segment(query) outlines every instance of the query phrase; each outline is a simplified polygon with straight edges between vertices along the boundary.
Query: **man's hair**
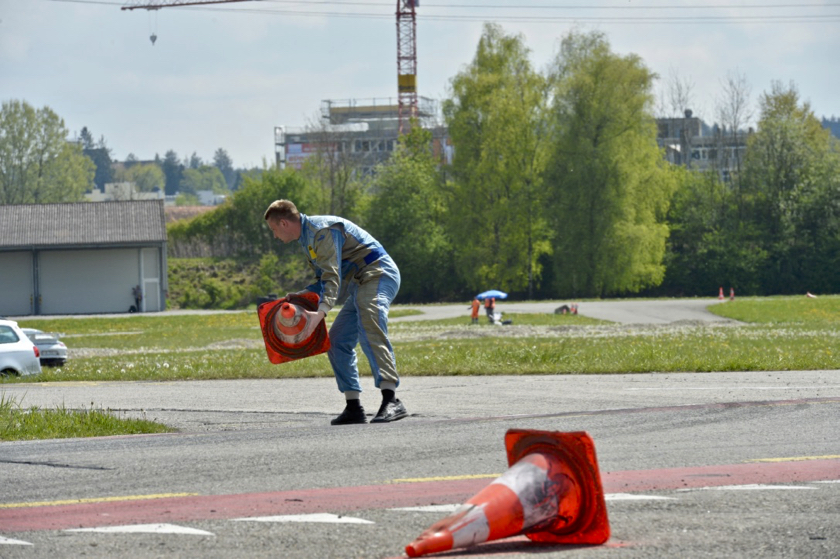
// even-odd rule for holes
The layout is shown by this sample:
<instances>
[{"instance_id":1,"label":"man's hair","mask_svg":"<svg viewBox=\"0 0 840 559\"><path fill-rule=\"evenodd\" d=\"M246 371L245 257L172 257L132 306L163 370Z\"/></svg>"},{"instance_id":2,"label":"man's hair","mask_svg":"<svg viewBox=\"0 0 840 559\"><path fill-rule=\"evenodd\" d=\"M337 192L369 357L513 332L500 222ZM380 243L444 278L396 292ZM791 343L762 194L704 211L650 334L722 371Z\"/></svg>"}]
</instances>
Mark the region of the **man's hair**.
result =
<instances>
[{"instance_id":1,"label":"man's hair","mask_svg":"<svg viewBox=\"0 0 840 559\"><path fill-rule=\"evenodd\" d=\"M300 214L294 203L288 200L283 199L281 200L277 200L271 203L265 212L264 217L266 221L273 219L279 220L284 219L291 221L298 220L300 219Z\"/></svg>"}]
</instances>

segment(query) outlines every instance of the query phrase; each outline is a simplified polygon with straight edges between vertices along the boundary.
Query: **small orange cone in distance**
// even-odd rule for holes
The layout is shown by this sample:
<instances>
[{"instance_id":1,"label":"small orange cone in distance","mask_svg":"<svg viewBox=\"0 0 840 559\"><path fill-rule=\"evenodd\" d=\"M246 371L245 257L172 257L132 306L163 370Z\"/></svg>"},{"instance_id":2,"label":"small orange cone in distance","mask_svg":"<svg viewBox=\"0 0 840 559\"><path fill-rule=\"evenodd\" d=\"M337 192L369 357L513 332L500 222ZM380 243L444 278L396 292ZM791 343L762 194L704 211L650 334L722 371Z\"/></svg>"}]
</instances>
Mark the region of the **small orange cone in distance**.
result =
<instances>
[{"instance_id":1,"label":"small orange cone in distance","mask_svg":"<svg viewBox=\"0 0 840 559\"><path fill-rule=\"evenodd\" d=\"M609 539L610 532L605 502L592 440L586 432L563 433L527 430L509 430L505 438L510 469L460 507L451 515L434 524L404 549L410 558L503 538L523 533L532 541L574 544L602 544Z\"/></svg>"},{"instance_id":2,"label":"small orange cone in distance","mask_svg":"<svg viewBox=\"0 0 840 559\"><path fill-rule=\"evenodd\" d=\"M264 303L258 307L258 315L268 357L271 363L278 364L326 352L330 347L330 342L325 323L321 322L310 336L303 340L297 340L297 336L304 328L306 321L300 309L317 310L320 299L317 294L309 292L304 293L292 295L289 299L280 299Z\"/></svg>"},{"instance_id":3,"label":"small orange cone in distance","mask_svg":"<svg viewBox=\"0 0 840 559\"><path fill-rule=\"evenodd\" d=\"M718 298L719 300L723 300L724 298L724 293L722 285L719 289L719 293Z\"/></svg>"}]
</instances>

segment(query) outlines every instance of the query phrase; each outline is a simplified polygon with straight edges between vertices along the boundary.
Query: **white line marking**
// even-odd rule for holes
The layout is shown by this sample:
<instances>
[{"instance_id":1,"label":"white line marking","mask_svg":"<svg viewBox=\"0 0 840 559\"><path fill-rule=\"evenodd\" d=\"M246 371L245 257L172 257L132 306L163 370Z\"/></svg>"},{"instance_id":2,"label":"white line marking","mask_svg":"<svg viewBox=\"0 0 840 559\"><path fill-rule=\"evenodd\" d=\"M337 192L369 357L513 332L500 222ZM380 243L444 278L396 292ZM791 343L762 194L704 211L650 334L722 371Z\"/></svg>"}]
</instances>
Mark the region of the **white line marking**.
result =
<instances>
[{"instance_id":1,"label":"white line marking","mask_svg":"<svg viewBox=\"0 0 840 559\"><path fill-rule=\"evenodd\" d=\"M4 537L0 535L0 545L33 545L32 543L14 539Z\"/></svg>"},{"instance_id":2,"label":"white line marking","mask_svg":"<svg viewBox=\"0 0 840 559\"><path fill-rule=\"evenodd\" d=\"M397 511L418 512L453 513L462 505L456 504L444 504L442 505L436 505L409 507L391 508L387 510ZM605 494L605 501L623 501L638 500L642 501L661 500L675 500L674 498L661 496L623 493L615 493L613 494Z\"/></svg>"},{"instance_id":3,"label":"white line marking","mask_svg":"<svg viewBox=\"0 0 840 559\"><path fill-rule=\"evenodd\" d=\"M408 507L392 508L387 510L397 511L418 512L453 512L461 505L457 504L445 504L443 505L434 505L424 506Z\"/></svg>"},{"instance_id":4,"label":"white line marking","mask_svg":"<svg viewBox=\"0 0 840 559\"><path fill-rule=\"evenodd\" d=\"M269 522L331 523L369 524L374 524L374 522L363 519L326 513L316 513L314 514L288 515L257 517L253 517L232 519L234 521Z\"/></svg>"},{"instance_id":5,"label":"white line marking","mask_svg":"<svg viewBox=\"0 0 840 559\"><path fill-rule=\"evenodd\" d=\"M840 483L840 479L836 480L827 480L817 481L814 483L820 483L829 484Z\"/></svg>"},{"instance_id":6,"label":"white line marking","mask_svg":"<svg viewBox=\"0 0 840 559\"><path fill-rule=\"evenodd\" d=\"M675 500L674 498L654 495L644 495L624 493L617 493L613 494L605 494L605 501L619 501L642 500Z\"/></svg>"},{"instance_id":7,"label":"white line marking","mask_svg":"<svg viewBox=\"0 0 840 559\"><path fill-rule=\"evenodd\" d=\"M745 485L714 486L710 487L691 488L677 489L678 492L703 491L750 490L814 490L818 488L807 486L793 486L775 485L753 484L749 484Z\"/></svg>"},{"instance_id":8,"label":"white line marking","mask_svg":"<svg viewBox=\"0 0 840 559\"><path fill-rule=\"evenodd\" d=\"M214 534L206 531L165 523L160 523L156 524L147 524L118 526L72 529L64 530L67 532L86 532L109 533L147 533L170 534L214 536Z\"/></svg>"}]
</instances>

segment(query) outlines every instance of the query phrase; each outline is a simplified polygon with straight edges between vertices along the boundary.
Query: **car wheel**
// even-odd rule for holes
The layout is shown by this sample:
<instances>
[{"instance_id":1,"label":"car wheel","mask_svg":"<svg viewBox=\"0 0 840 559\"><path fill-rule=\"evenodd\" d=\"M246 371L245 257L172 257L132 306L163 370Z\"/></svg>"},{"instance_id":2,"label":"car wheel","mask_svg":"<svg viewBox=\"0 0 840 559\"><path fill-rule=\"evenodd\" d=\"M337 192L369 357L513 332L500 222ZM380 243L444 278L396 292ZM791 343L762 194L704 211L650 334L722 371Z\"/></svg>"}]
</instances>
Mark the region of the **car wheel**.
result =
<instances>
[{"instance_id":1,"label":"car wheel","mask_svg":"<svg viewBox=\"0 0 840 559\"><path fill-rule=\"evenodd\" d=\"M13 369L8 368L10 369L5 369L1 371L0 372L0 377L16 376L19 373Z\"/></svg>"}]
</instances>

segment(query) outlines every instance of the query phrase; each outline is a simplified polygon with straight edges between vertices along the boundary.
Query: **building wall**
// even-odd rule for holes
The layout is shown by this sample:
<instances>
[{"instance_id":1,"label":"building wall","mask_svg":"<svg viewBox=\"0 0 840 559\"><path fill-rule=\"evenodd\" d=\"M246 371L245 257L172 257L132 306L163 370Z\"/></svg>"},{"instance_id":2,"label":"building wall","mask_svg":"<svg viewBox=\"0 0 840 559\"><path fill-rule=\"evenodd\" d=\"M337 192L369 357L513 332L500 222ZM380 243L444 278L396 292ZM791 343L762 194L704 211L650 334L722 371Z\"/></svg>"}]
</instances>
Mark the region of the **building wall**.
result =
<instances>
[{"instance_id":1,"label":"building wall","mask_svg":"<svg viewBox=\"0 0 840 559\"><path fill-rule=\"evenodd\" d=\"M0 316L19 316L32 314L34 310L34 292L33 275L32 252L0 252Z\"/></svg>"},{"instance_id":2,"label":"building wall","mask_svg":"<svg viewBox=\"0 0 840 559\"><path fill-rule=\"evenodd\" d=\"M0 315L11 316L69 314L125 313L135 304L132 288L141 286L143 294L140 310L150 312L165 310L165 257L161 247L61 250L39 250L32 252L0 252Z\"/></svg>"}]
</instances>

